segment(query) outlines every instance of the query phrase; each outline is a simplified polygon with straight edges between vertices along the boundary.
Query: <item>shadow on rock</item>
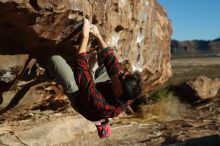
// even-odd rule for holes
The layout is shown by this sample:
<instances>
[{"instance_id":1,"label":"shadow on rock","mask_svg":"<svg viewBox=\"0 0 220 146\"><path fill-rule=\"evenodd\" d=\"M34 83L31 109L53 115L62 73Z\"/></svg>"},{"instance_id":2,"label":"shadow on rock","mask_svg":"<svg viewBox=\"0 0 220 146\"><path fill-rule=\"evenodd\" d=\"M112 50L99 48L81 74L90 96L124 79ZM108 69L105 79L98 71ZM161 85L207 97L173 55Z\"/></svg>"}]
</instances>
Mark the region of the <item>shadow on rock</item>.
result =
<instances>
[{"instance_id":1,"label":"shadow on rock","mask_svg":"<svg viewBox=\"0 0 220 146\"><path fill-rule=\"evenodd\" d=\"M52 55L59 54L69 62L73 57L78 47L79 41L80 43L81 29L83 24L81 19L68 19L69 11L67 11L60 13L51 12L46 15L43 14L39 11L34 11L28 8L22 7L18 4L14 2L8 2L4 3L0 2L0 18L1 16L0 25L0 56L15 56L16 59L9 64L8 64L7 60L0 58L0 62L2 63L2 66L10 66L10 68L17 68L19 57L21 58L20 54L27 54L29 58L25 61L21 62L22 66L19 66L19 71L13 74L9 70L9 68L0 68L0 71L12 74L12 75L16 77L5 82L1 80L2 76L0 73L0 104L3 100L2 94L17 85L17 81L21 80L29 82L17 93L6 108L0 111L1 114L9 110L18 104L18 103L29 89L34 85L41 83L43 79L36 79L35 81L31 81L29 74L32 70L35 64L31 63L34 58L41 67L46 67L48 60ZM50 29L52 24L57 29ZM44 35L43 31L47 31L48 28L48 33Z\"/></svg>"},{"instance_id":2,"label":"shadow on rock","mask_svg":"<svg viewBox=\"0 0 220 146\"><path fill-rule=\"evenodd\" d=\"M185 83L183 83L175 86L171 86L170 88L173 92L174 90L174 93L181 101L193 104L194 103L200 99L195 93L195 91L189 86Z\"/></svg>"},{"instance_id":3,"label":"shadow on rock","mask_svg":"<svg viewBox=\"0 0 220 146\"><path fill-rule=\"evenodd\" d=\"M33 86L40 83L44 82L46 78L39 78L35 80L30 82L24 86L21 90L17 92L15 96L14 96L10 102L5 108L0 111L0 115L3 114L11 109L16 106L19 102L24 96L29 89Z\"/></svg>"}]
</instances>

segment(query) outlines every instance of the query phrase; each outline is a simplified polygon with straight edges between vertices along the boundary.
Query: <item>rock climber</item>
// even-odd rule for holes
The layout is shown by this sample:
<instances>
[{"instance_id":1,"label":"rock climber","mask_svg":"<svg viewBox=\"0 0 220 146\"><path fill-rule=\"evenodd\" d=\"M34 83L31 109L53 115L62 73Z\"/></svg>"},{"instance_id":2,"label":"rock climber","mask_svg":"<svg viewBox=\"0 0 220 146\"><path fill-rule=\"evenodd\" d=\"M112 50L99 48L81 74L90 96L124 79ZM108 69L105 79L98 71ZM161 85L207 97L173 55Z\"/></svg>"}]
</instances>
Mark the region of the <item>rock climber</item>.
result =
<instances>
[{"instance_id":1,"label":"rock climber","mask_svg":"<svg viewBox=\"0 0 220 146\"><path fill-rule=\"evenodd\" d=\"M73 108L88 120L95 122L98 132L99 137L103 138L107 137L111 135L111 131L108 118L112 118L117 116L137 98L140 97L142 91L142 87L140 75L138 72L131 73L123 71L115 54L113 49L107 45L100 34L98 27L94 25L89 23L88 19L84 19L84 23L82 29L82 38L81 43L79 47L77 56L73 60L73 70L61 56L57 55L50 57L47 67L48 73L53 77L62 85L72 104ZM99 72L96 78L93 81L93 77L87 66L88 64L88 60L87 47L89 39L90 34L94 35L98 41L100 46L97 52L98 60L101 60L103 62L103 66L99 68Z\"/></svg>"}]
</instances>

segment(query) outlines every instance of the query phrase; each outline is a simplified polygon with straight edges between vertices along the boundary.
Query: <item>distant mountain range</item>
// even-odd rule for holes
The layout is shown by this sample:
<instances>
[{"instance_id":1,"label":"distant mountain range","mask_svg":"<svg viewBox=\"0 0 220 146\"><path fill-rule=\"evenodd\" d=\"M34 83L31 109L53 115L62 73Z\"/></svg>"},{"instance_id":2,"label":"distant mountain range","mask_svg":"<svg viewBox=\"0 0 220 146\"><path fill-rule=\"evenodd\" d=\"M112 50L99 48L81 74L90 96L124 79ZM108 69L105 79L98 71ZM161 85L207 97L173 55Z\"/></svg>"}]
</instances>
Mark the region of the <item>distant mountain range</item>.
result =
<instances>
[{"instance_id":1,"label":"distant mountain range","mask_svg":"<svg viewBox=\"0 0 220 146\"><path fill-rule=\"evenodd\" d=\"M220 56L220 38L217 38L217 39L209 41L204 40L200 40L184 41L172 40L171 45L171 51L172 57L188 57L205 56Z\"/></svg>"}]
</instances>

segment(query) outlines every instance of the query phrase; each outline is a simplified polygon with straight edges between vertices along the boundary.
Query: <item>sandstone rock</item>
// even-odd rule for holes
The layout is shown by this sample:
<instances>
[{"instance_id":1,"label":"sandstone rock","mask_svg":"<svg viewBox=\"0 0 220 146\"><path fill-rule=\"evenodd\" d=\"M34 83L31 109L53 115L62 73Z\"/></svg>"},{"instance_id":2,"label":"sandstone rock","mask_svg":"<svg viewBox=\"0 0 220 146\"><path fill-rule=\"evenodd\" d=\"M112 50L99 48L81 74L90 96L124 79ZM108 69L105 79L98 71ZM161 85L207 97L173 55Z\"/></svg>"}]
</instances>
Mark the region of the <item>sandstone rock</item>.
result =
<instances>
[{"instance_id":1,"label":"sandstone rock","mask_svg":"<svg viewBox=\"0 0 220 146\"><path fill-rule=\"evenodd\" d=\"M55 145L59 145L73 140L79 137L79 135L87 134L88 133L96 130L96 128L93 123L88 121L82 117L80 116L67 116L65 117L55 116L56 118L50 121L40 123L36 123L33 125L31 125L32 120L27 122L23 121L19 122L19 128L14 129L13 126L2 125L0 129L0 141L2 145L29 145L34 146ZM28 122L31 124L27 124Z\"/></svg>"},{"instance_id":2,"label":"sandstone rock","mask_svg":"<svg viewBox=\"0 0 220 146\"><path fill-rule=\"evenodd\" d=\"M193 89L195 93L194 94L201 99L206 99L215 97L217 95L220 88L220 80L218 79L212 79L208 78L205 76L200 76L191 81L188 81L187 84L189 86Z\"/></svg>"},{"instance_id":3,"label":"sandstone rock","mask_svg":"<svg viewBox=\"0 0 220 146\"><path fill-rule=\"evenodd\" d=\"M1 61L0 68L0 82L10 83L11 82L20 74L22 69L23 69L24 65L28 58L28 56L26 55L0 55L0 63Z\"/></svg>"},{"instance_id":4,"label":"sandstone rock","mask_svg":"<svg viewBox=\"0 0 220 146\"><path fill-rule=\"evenodd\" d=\"M105 1L97 0L56 0L52 1L46 0L0 0L0 14L1 18L0 23L0 55L19 54L24 54L29 55L30 58L36 58L42 67L45 65L49 56L53 54L62 54L67 60L71 58L79 43L80 29L82 25L82 20L83 16L88 17L93 24L97 24L109 45L116 49L116 53L120 60L121 61L128 59L132 65L133 70L142 70L145 88L145 92L151 90L168 79L171 74L170 63L170 38L172 30L170 23L163 8L154 0L144 0L140 1L124 0ZM91 40L91 47L94 47L94 41ZM11 62L10 65L18 63L16 62ZM18 70L21 72L22 67Z\"/></svg>"},{"instance_id":5,"label":"sandstone rock","mask_svg":"<svg viewBox=\"0 0 220 146\"><path fill-rule=\"evenodd\" d=\"M212 79L208 78L205 76L199 76L194 79L180 84L173 87L174 90L176 95L180 97L181 99L190 103L194 103L198 101L199 100L203 100L212 98L218 96L218 92L220 88L220 80L218 79Z\"/></svg>"}]
</instances>

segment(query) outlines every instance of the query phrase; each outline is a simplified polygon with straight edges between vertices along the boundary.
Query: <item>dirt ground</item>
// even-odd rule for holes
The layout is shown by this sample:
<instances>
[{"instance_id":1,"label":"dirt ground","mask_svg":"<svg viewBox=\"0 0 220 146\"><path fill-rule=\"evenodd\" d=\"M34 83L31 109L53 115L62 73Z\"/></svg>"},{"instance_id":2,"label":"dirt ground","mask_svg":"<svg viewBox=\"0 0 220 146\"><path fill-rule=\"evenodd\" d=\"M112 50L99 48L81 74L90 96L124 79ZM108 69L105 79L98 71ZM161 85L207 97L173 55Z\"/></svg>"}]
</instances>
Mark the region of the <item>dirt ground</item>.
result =
<instances>
[{"instance_id":1,"label":"dirt ground","mask_svg":"<svg viewBox=\"0 0 220 146\"><path fill-rule=\"evenodd\" d=\"M211 78L220 78L220 73L219 75L220 69L220 57L197 57L195 58L176 58L171 60L172 69L173 75L169 80L167 83L168 84L178 84L184 81L187 81L192 79L198 76L203 75L204 75Z\"/></svg>"},{"instance_id":2,"label":"dirt ground","mask_svg":"<svg viewBox=\"0 0 220 146\"><path fill-rule=\"evenodd\" d=\"M112 136L107 139L99 139L93 122L89 122L77 114L70 106L66 97L62 97L62 100L55 100L50 97L45 97L37 98L34 96L41 96L44 91L39 89L37 93L29 93L20 101L18 105L12 108L8 111L0 115L0 145L8 145L12 146L16 145L21 146L31 145L35 146L40 145L79 146L86 146L90 145L99 146L157 146L165 144L170 144L190 139L218 134L220 134L220 96L217 97L210 100L198 102L192 105L180 102L177 98L158 102L153 105L147 107L147 109L144 118L138 118L138 114L130 115L126 115L124 114L112 120ZM169 82L173 84L191 78L200 74L211 76L220 77L217 73L220 71L220 58L198 58L196 59L182 59L172 60L174 75ZM4 104L7 105L10 101L10 97L15 93L9 92L4 94L8 101L4 100ZM42 105L38 104L39 102L43 103Z\"/></svg>"}]
</instances>

